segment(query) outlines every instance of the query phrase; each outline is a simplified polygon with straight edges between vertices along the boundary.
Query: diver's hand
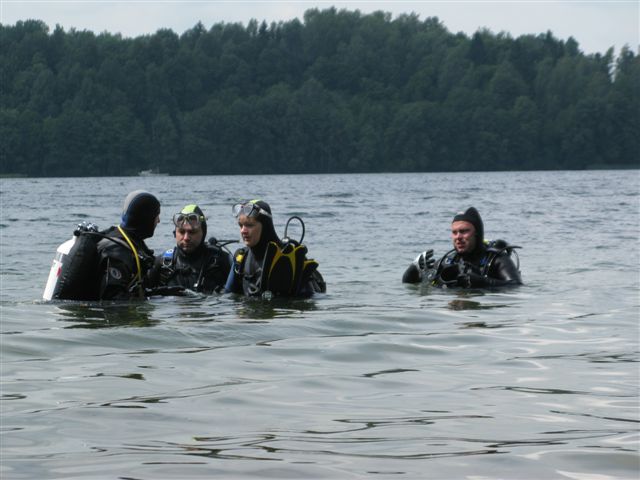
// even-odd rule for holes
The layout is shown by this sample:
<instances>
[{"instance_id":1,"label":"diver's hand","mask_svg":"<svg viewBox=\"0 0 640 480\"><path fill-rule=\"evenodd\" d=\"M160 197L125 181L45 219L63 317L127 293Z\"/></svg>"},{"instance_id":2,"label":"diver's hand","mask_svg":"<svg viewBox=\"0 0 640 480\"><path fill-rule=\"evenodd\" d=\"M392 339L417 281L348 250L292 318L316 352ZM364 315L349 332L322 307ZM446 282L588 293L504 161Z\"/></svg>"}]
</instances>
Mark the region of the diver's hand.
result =
<instances>
[{"instance_id":1,"label":"diver's hand","mask_svg":"<svg viewBox=\"0 0 640 480\"><path fill-rule=\"evenodd\" d=\"M143 264L145 272L146 271L151 271L154 267L155 261L153 256L145 255L139 255L139 259L142 266Z\"/></svg>"},{"instance_id":2,"label":"diver's hand","mask_svg":"<svg viewBox=\"0 0 640 480\"><path fill-rule=\"evenodd\" d=\"M99 232L99 228L95 224L85 221L83 221L77 225L75 230L73 232L75 236L79 236L81 233L86 232Z\"/></svg>"},{"instance_id":3,"label":"diver's hand","mask_svg":"<svg viewBox=\"0 0 640 480\"><path fill-rule=\"evenodd\" d=\"M418 269L424 276L425 272L433 268L435 261L433 258L433 250L431 249L421 253L417 256L413 263Z\"/></svg>"},{"instance_id":4,"label":"diver's hand","mask_svg":"<svg viewBox=\"0 0 640 480\"><path fill-rule=\"evenodd\" d=\"M169 280L173 277L175 273L174 269L169 266L162 265L159 270L159 274L160 284L167 284Z\"/></svg>"},{"instance_id":5,"label":"diver's hand","mask_svg":"<svg viewBox=\"0 0 640 480\"><path fill-rule=\"evenodd\" d=\"M473 288L485 286L486 282L485 277L473 272L465 272L459 274L457 278L457 285L461 287L468 288Z\"/></svg>"},{"instance_id":6,"label":"diver's hand","mask_svg":"<svg viewBox=\"0 0 640 480\"><path fill-rule=\"evenodd\" d=\"M433 258L433 250L428 250L418 255L411 263L404 273L402 279L402 283L418 283L422 281L426 278L430 278L429 275L432 274L435 262Z\"/></svg>"}]
</instances>

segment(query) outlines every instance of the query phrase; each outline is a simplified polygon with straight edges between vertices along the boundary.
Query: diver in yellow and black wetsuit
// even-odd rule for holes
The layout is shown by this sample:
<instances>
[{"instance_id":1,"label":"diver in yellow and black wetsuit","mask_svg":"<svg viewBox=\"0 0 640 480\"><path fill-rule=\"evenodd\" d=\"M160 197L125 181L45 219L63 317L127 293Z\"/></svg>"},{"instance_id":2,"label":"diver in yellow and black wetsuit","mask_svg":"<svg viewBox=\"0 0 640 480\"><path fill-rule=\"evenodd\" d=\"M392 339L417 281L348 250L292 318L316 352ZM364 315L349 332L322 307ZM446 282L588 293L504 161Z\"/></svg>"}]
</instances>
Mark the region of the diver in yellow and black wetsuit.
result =
<instances>
[{"instance_id":1,"label":"diver in yellow and black wetsuit","mask_svg":"<svg viewBox=\"0 0 640 480\"><path fill-rule=\"evenodd\" d=\"M269 292L274 295L292 297L298 296L307 297L319 292L326 292L326 285L321 275L317 270L317 262L306 258L307 248L298 242L287 239L281 240L275 231L270 205L261 200L253 200L233 206L233 214L237 219L242 240L246 246L235 251L232 267L225 288L225 292L241 293L247 296L259 296Z\"/></svg>"}]
</instances>

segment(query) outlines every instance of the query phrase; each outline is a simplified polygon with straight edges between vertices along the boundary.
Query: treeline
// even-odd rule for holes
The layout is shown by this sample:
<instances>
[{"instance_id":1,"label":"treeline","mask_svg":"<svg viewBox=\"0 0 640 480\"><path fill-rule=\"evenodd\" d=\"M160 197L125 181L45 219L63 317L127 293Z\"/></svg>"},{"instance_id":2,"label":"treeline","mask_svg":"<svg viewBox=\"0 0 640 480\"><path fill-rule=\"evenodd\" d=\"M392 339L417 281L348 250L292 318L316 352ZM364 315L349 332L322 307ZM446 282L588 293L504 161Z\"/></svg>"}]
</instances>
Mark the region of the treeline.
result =
<instances>
[{"instance_id":1,"label":"treeline","mask_svg":"<svg viewBox=\"0 0 640 480\"><path fill-rule=\"evenodd\" d=\"M2 148L1 175L56 176L128 175L149 167L174 174L205 174L563 169L599 167L639 167L640 143L640 59L630 48L593 55L583 55L575 39L559 40L550 33L515 37L480 30L471 37L450 33L438 19L406 15L393 19L387 12L365 13L332 9L306 11L304 19L278 23L216 24L209 29L199 23L179 36L170 29L135 38L50 27L36 19L0 26L0 140Z\"/></svg>"}]
</instances>

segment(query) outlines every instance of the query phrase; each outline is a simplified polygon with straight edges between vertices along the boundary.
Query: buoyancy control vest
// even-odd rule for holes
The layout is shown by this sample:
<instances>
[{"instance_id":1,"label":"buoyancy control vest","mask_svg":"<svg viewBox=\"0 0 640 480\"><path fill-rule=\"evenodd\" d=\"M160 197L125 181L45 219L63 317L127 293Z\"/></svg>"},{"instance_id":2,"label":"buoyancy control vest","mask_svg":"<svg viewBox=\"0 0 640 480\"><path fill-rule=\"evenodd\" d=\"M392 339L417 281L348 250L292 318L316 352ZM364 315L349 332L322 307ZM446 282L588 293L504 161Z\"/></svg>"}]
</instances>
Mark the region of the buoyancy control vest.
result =
<instances>
[{"instance_id":1,"label":"buoyancy control vest","mask_svg":"<svg viewBox=\"0 0 640 480\"><path fill-rule=\"evenodd\" d=\"M322 276L317 270L318 262L306 257L307 250L306 246L292 240L288 240L281 246L274 242L269 242L262 261L258 261L250 249L244 247L237 250L234 255L233 271L227 286L227 291L235 291L233 285L241 282L243 294L250 296L256 296L268 292L276 296L309 296L315 293L326 293L326 285Z\"/></svg>"},{"instance_id":2,"label":"buoyancy control vest","mask_svg":"<svg viewBox=\"0 0 640 480\"><path fill-rule=\"evenodd\" d=\"M326 284L322 276L318 271L318 262L306 257L307 248L302 242L305 235L305 223L299 216L292 216L286 221L283 240L269 241L266 246L262 259L258 260L251 249L244 247L239 249L234 253L232 268L224 291L237 293L241 292L248 296L263 296L307 297L317 293L326 293ZM298 222L301 229L300 239L296 241L288 236L288 230L293 220Z\"/></svg>"},{"instance_id":3,"label":"buoyancy control vest","mask_svg":"<svg viewBox=\"0 0 640 480\"><path fill-rule=\"evenodd\" d=\"M91 223L81 222L74 231L72 238L59 246L56 252L48 278L43 295L43 300L68 300L95 301L100 299L100 273L99 269L100 257L97 246L100 241L104 239L117 243L128 249L132 248L125 241L107 235L108 230L100 231L97 226Z\"/></svg>"},{"instance_id":4,"label":"buoyancy control vest","mask_svg":"<svg viewBox=\"0 0 640 480\"><path fill-rule=\"evenodd\" d=\"M447 252L434 266L429 275L429 280L433 285L440 286L451 286L456 285L459 275L468 273L472 273L485 278L490 278L490 274L498 259L505 256L510 258L514 262L515 268L519 277L520 261L516 249L522 248L519 246L511 245L503 240L495 240L491 241L485 241L484 252L477 263L466 262L454 249Z\"/></svg>"}]
</instances>

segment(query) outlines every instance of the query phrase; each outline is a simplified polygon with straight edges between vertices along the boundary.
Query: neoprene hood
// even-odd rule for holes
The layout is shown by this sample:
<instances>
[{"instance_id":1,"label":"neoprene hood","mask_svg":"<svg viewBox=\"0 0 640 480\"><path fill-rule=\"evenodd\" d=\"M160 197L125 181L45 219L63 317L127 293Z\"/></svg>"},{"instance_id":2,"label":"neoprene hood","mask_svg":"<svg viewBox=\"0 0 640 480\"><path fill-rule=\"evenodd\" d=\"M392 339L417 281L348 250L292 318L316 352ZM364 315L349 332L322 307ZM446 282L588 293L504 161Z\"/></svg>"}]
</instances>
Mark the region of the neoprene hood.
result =
<instances>
[{"instance_id":1,"label":"neoprene hood","mask_svg":"<svg viewBox=\"0 0 640 480\"><path fill-rule=\"evenodd\" d=\"M128 194L124 201L121 226L122 227L132 232L141 239L149 238L153 236L156 224L156 219L160 212L160 202L155 196L148 192L143 190L136 190Z\"/></svg>"},{"instance_id":2,"label":"neoprene hood","mask_svg":"<svg viewBox=\"0 0 640 480\"><path fill-rule=\"evenodd\" d=\"M275 230L272 218L261 214L256 217L256 220L262 224L262 228L261 237L257 245L252 249L258 258L262 258L268 242L273 241L280 245L279 238ZM253 203L270 214L272 214L269 204L261 200L255 200Z\"/></svg>"},{"instance_id":3,"label":"neoprene hood","mask_svg":"<svg viewBox=\"0 0 640 480\"><path fill-rule=\"evenodd\" d=\"M483 245L484 240L484 228L482 219L478 211L474 207L470 207L463 212L460 212L455 215L451 222L464 221L471 223L474 227L476 231L477 246Z\"/></svg>"}]
</instances>

